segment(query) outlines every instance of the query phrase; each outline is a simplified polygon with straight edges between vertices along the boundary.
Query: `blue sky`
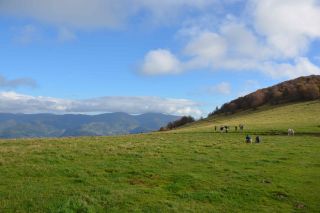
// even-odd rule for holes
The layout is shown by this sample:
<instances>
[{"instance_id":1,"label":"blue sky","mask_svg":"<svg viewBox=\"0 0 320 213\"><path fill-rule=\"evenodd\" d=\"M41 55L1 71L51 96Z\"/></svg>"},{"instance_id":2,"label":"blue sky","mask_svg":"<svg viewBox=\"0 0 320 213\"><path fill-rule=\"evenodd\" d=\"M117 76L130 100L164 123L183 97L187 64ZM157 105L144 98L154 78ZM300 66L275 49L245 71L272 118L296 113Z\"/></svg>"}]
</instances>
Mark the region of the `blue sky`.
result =
<instances>
[{"instance_id":1,"label":"blue sky","mask_svg":"<svg viewBox=\"0 0 320 213\"><path fill-rule=\"evenodd\" d=\"M157 112L182 115L189 114L196 116L205 115L217 106L262 87L270 86L281 81L305 75L320 74L320 2L316 0L248 0L228 0L224 1L212 0L130 0L67 0L63 1L45 0L26 0L22 2L18 0L5 0L0 2L0 112L45 113L97 113L121 111L136 114L148 112Z\"/></svg>"}]
</instances>

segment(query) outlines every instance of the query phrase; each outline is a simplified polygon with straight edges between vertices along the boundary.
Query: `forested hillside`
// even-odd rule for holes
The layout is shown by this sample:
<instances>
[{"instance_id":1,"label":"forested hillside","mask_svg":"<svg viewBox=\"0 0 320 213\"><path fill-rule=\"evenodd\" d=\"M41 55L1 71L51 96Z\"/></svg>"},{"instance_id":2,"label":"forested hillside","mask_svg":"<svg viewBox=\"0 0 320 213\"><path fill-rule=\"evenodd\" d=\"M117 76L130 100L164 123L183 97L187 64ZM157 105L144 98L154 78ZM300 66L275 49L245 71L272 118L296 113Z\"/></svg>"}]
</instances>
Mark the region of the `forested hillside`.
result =
<instances>
[{"instance_id":1,"label":"forested hillside","mask_svg":"<svg viewBox=\"0 0 320 213\"><path fill-rule=\"evenodd\" d=\"M268 104L271 105L281 104L291 102L315 100L320 98L320 75L313 75L305 77L300 77L296 79L288 81L283 82L274 86L258 90L254 92L243 97L241 97L223 105L220 109L217 109L208 116L216 114L224 113L228 114L249 109L254 109L260 106Z\"/></svg>"}]
</instances>

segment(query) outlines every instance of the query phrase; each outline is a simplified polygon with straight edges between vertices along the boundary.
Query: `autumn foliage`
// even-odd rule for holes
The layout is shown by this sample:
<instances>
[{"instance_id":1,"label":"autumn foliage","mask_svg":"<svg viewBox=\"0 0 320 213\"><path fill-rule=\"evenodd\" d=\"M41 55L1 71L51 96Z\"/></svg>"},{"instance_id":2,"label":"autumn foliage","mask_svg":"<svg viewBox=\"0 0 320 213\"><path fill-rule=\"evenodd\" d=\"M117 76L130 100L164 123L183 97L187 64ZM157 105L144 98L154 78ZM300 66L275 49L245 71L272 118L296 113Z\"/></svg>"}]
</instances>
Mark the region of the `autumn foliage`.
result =
<instances>
[{"instance_id":1,"label":"autumn foliage","mask_svg":"<svg viewBox=\"0 0 320 213\"><path fill-rule=\"evenodd\" d=\"M271 105L281 104L290 102L307 101L311 100L320 99L320 75L313 75L305 77L300 77L296 79L284 82L274 86L258 90L257 91L242 97L241 97L223 105L220 109L217 109L213 112L208 115L210 116L223 113L226 114L231 114L240 111L250 109L254 109L260 106L268 104Z\"/></svg>"}]
</instances>

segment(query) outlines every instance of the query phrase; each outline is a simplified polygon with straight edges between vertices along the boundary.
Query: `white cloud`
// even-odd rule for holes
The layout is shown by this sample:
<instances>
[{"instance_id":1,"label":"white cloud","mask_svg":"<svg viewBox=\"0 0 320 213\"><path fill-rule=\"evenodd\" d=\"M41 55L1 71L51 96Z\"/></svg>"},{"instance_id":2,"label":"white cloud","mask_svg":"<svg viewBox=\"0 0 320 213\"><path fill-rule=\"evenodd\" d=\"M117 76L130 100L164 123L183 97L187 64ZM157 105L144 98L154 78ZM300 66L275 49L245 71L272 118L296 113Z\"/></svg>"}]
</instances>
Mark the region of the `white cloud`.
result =
<instances>
[{"instance_id":1,"label":"white cloud","mask_svg":"<svg viewBox=\"0 0 320 213\"><path fill-rule=\"evenodd\" d=\"M307 50L311 40L320 37L320 6L318 0L268 0L264 1L256 0L252 0L252 8L254 9L253 18L254 16L255 27L262 35L266 36L267 40L271 46L277 49L281 53L283 57L288 57L290 58L298 56Z\"/></svg>"},{"instance_id":2,"label":"white cloud","mask_svg":"<svg viewBox=\"0 0 320 213\"><path fill-rule=\"evenodd\" d=\"M186 46L184 52L188 55L194 57L194 62L191 64L195 63L199 65L203 62L206 66L208 62L214 61L213 62L220 59L225 55L227 47L225 46L227 45L225 39L219 35L215 33L209 32L202 32L190 41Z\"/></svg>"},{"instance_id":3,"label":"white cloud","mask_svg":"<svg viewBox=\"0 0 320 213\"><path fill-rule=\"evenodd\" d=\"M226 82L222 82L216 85L205 88L205 92L211 95L227 95L231 94L231 91L232 89L230 84Z\"/></svg>"},{"instance_id":4,"label":"white cloud","mask_svg":"<svg viewBox=\"0 0 320 213\"><path fill-rule=\"evenodd\" d=\"M140 97L103 97L90 99L78 100L61 99L57 98L37 96L32 96L21 94L14 92L0 92L0 112L23 113L91 113L120 112L124 112L132 114L139 114L151 112L179 115L191 115L198 117L203 114L199 108L199 104L187 99L175 99L155 97L148 97L144 96Z\"/></svg>"},{"instance_id":5,"label":"white cloud","mask_svg":"<svg viewBox=\"0 0 320 213\"><path fill-rule=\"evenodd\" d=\"M239 71L258 71L275 78L290 78L303 75L316 74L320 74L320 68L311 62L306 55L311 43L315 40L320 38L320 4L315 0L267 0L263 1L255 0L251 0L248 5L249 11L247 15L241 18L237 18L228 14L221 23L215 27L208 25L207 19L203 19L205 24L188 25L177 32L178 38L188 38L183 50L184 56L169 56L180 62L171 71L167 69L166 74L176 73L175 70L183 71L208 68L212 70Z\"/></svg>"},{"instance_id":6,"label":"white cloud","mask_svg":"<svg viewBox=\"0 0 320 213\"><path fill-rule=\"evenodd\" d=\"M140 68L143 73L151 75L160 74L174 74L189 70L209 68L213 70L234 70L243 71L254 70L275 76L289 77L294 76L298 73L304 75L311 73L318 73L318 68L310 62L306 55L313 41L320 38L320 7L319 0L228 0L224 1L210 0L105 0L67 0L63 1L51 0L12 0L0 2L0 14L22 17L27 17L57 26L59 30L57 39L64 41L75 39L75 30L88 30L106 28L120 28L129 23L137 24L141 20L153 23L163 23L185 21L182 29L177 32L178 37L185 36L186 41L182 51L183 55L175 55L168 49L153 49L146 53L143 64ZM36 39L40 32L34 25L27 25L18 34L15 39L23 43L28 43ZM224 7L239 3L247 5L247 11L236 17L232 14L227 14L232 10L225 11ZM287 68L283 75L274 75L272 71L265 70L275 70L275 67ZM307 58L310 66L301 66L302 62L298 63L290 63L290 61L298 61L302 58ZM225 19L218 15L224 11L226 15ZM307 70L302 71L301 67Z\"/></svg>"},{"instance_id":7,"label":"white cloud","mask_svg":"<svg viewBox=\"0 0 320 213\"><path fill-rule=\"evenodd\" d=\"M29 78L18 78L10 80L1 75L0 76L0 88L9 88L26 87L31 87L33 88L37 86L37 82L33 79Z\"/></svg>"},{"instance_id":8,"label":"white cloud","mask_svg":"<svg viewBox=\"0 0 320 213\"><path fill-rule=\"evenodd\" d=\"M277 78L282 77L288 77L293 78L305 75L312 75L312 74L316 75L320 75L320 67L317 66L309 61L309 59L304 57L299 57L294 60L294 63L279 63L269 62L262 65L261 70L262 70L273 77Z\"/></svg>"},{"instance_id":9,"label":"white cloud","mask_svg":"<svg viewBox=\"0 0 320 213\"><path fill-rule=\"evenodd\" d=\"M260 41L259 40L252 30L249 29L246 25L242 23L238 23L234 20L229 20L222 24L219 30L221 36L227 41L228 47L228 58L239 58L241 59L246 58L263 59L270 56L272 54L271 50Z\"/></svg>"},{"instance_id":10,"label":"white cloud","mask_svg":"<svg viewBox=\"0 0 320 213\"><path fill-rule=\"evenodd\" d=\"M153 50L147 53L145 57L142 65L141 70L143 74L152 75L170 74L179 73L181 70L181 64L179 60L169 51L164 49L156 49L158 50Z\"/></svg>"}]
</instances>

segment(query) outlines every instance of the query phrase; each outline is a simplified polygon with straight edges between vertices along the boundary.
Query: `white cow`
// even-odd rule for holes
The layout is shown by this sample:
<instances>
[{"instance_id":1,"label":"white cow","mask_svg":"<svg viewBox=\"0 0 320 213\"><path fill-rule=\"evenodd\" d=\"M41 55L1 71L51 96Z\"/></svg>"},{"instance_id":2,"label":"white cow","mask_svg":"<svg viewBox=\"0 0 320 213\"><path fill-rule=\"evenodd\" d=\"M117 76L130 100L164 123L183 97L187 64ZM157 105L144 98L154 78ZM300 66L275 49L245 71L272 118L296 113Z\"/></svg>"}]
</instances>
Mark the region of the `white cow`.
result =
<instances>
[{"instance_id":1,"label":"white cow","mask_svg":"<svg viewBox=\"0 0 320 213\"><path fill-rule=\"evenodd\" d=\"M294 136L294 132L295 133L293 129L289 128L288 131L288 136Z\"/></svg>"}]
</instances>

